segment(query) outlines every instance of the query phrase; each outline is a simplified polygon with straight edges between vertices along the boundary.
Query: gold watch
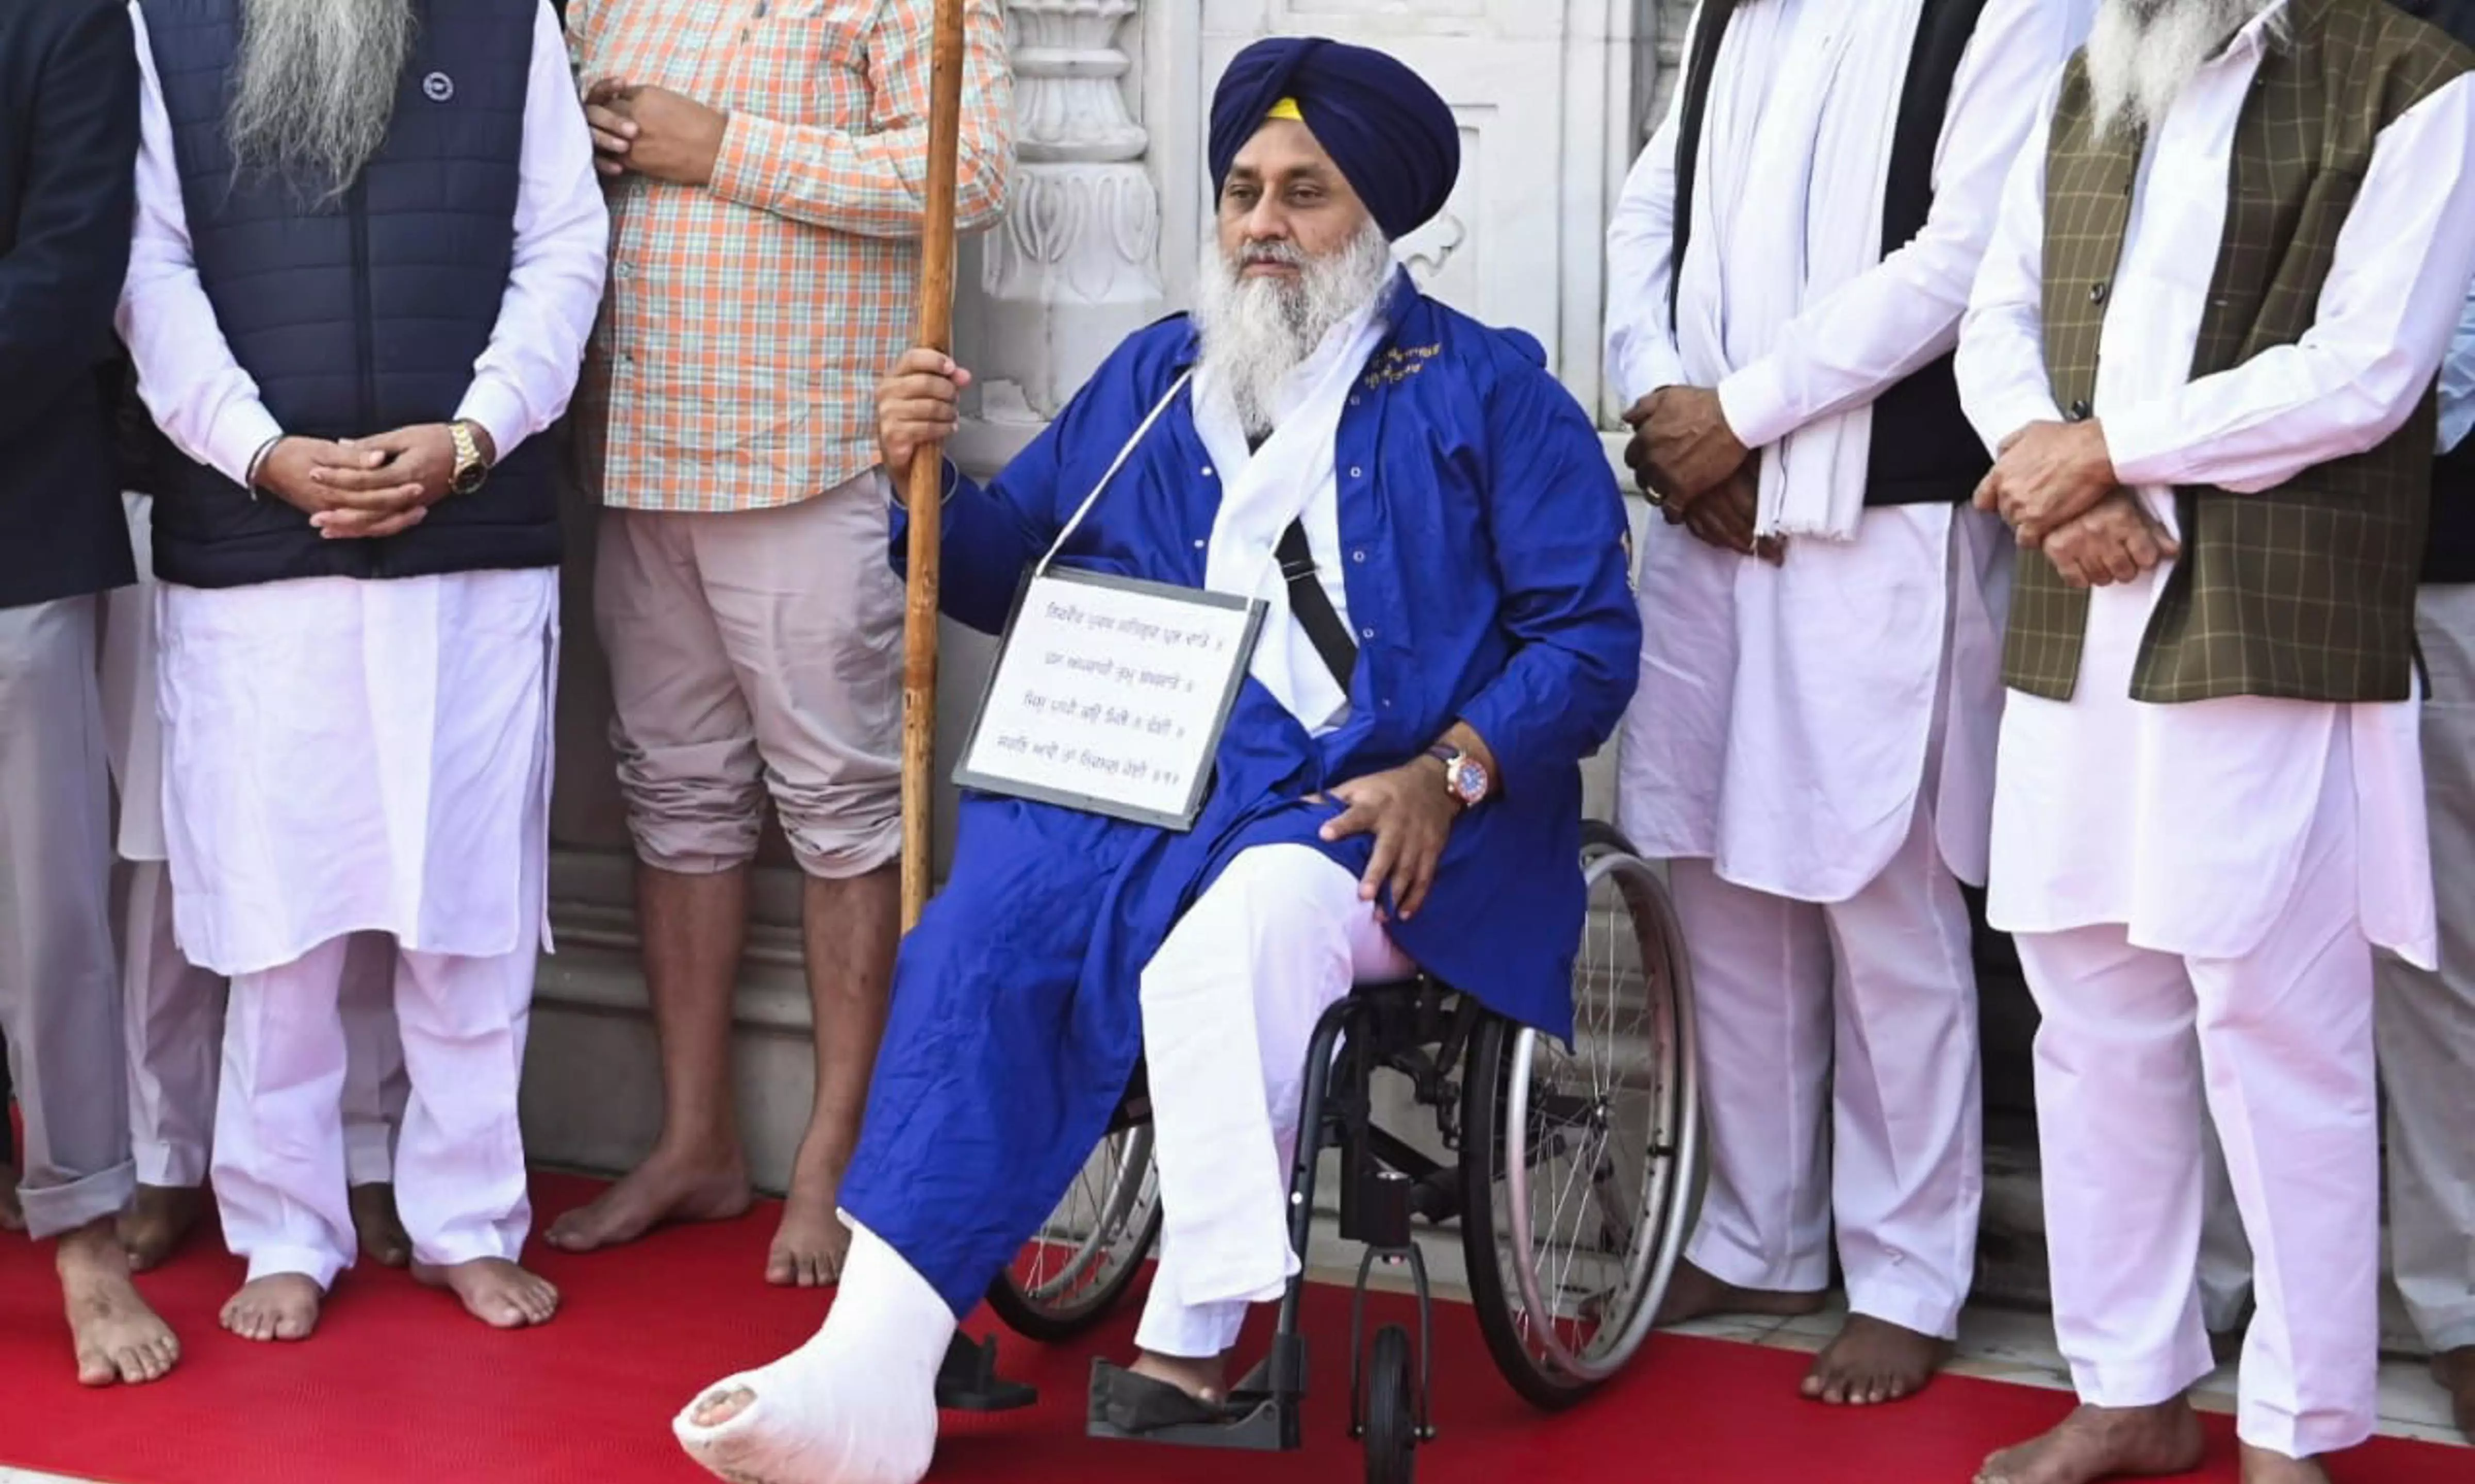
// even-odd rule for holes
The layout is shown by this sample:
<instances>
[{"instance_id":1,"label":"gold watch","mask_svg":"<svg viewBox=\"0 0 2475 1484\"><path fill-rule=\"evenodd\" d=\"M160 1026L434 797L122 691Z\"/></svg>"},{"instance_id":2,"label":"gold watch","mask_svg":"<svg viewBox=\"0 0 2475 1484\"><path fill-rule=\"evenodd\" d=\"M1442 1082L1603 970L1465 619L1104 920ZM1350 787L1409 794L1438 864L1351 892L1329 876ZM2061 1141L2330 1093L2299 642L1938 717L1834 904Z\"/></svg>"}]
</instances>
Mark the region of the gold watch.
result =
<instances>
[{"instance_id":1,"label":"gold watch","mask_svg":"<svg viewBox=\"0 0 2475 1484\"><path fill-rule=\"evenodd\" d=\"M471 424L465 421L456 421L449 426L455 457L449 484L451 494L468 497L481 488L490 471Z\"/></svg>"}]
</instances>

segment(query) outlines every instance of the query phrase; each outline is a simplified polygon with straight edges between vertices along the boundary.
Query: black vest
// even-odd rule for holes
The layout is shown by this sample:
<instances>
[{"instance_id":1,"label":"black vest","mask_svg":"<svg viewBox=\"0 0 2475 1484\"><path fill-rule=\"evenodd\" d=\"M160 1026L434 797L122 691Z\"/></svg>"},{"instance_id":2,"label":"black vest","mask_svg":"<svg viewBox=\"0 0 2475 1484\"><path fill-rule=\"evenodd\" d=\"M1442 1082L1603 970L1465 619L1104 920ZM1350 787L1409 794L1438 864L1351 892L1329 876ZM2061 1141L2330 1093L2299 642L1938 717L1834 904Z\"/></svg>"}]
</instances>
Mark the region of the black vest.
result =
<instances>
[{"instance_id":1,"label":"black vest","mask_svg":"<svg viewBox=\"0 0 2475 1484\"><path fill-rule=\"evenodd\" d=\"M1993 463L1960 404L1951 355L1946 354L1888 389L1875 401L1865 503L1870 506L1957 502L1969 499ZM1907 245L1925 226L1933 200L1932 169L1957 71L1986 0L1924 0L1901 94L1887 174L1881 247L1884 256ZM1702 0L1693 47L1686 60L1677 152L1677 186L1671 279L1671 304L1692 229L1692 202L1707 100L1719 46L1739 0Z\"/></svg>"},{"instance_id":2,"label":"black vest","mask_svg":"<svg viewBox=\"0 0 2475 1484\"><path fill-rule=\"evenodd\" d=\"M2421 580L2426 583L2475 583L2475 436L2471 436L2437 460L2434 470L2429 533ZM2394 0L2400 9L2444 30L2461 42L2475 47L2475 0Z\"/></svg>"},{"instance_id":3,"label":"black vest","mask_svg":"<svg viewBox=\"0 0 2475 1484\"><path fill-rule=\"evenodd\" d=\"M496 323L511 264L536 0L415 0L419 20L385 145L340 200L315 205L301 187L253 172L236 178L224 123L238 42L238 0L141 0L169 116L197 270L225 339L284 432L331 439L453 419ZM380 541L326 541L287 503L252 496L217 472L173 454L157 480L154 564L162 579L210 589L312 576L380 578L555 565L560 547L549 443L535 438L511 450L477 496L446 498L411 531Z\"/></svg>"}]
</instances>

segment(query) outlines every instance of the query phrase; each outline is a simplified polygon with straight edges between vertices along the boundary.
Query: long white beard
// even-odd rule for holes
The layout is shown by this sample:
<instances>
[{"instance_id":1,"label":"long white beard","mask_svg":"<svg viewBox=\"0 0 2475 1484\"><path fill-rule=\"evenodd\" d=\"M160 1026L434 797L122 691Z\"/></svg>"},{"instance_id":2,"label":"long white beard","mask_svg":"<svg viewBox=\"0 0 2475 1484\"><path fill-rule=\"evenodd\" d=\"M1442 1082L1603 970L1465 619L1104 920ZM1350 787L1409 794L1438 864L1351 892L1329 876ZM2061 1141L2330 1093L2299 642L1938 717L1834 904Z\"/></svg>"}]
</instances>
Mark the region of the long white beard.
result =
<instances>
[{"instance_id":1,"label":"long white beard","mask_svg":"<svg viewBox=\"0 0 2475 1484\"><path fill-rule=\"evenodd\" d=\"M1333 328L1370 304L1386 283L1393 268L1389 241L1372 221L1345 248L1321 257L1311 257L1291 243L1251 244L1232 257L1213 243L1207 247L1200 276L1195 315L1200 333L1202 365L1229 388L1248 436L1259 437L1270 432L1277 419L1279 393L1285 378L1313 353ZM1244 267L1268 261L1301 267L1297 279L1241 277Z\"/></svg>"},{"instance_id":2,"label":"long white beard","mask_svg":"<svg viewBox=\"0 0 2475 1484\"><path fill-rule=\"evenodd\" d=\"M2085 60L2097 135L2101 138L2119 130L2154 130L2195 73L2245 24L2268 7L2274 0L2102 0L2086 46Z\"/></svg>"},{"instance_id":3,"label":"long white beard","mask_svg":"<svg viewBox=\"0 0 2475 1484\"><path fill-rule=\"evenodd\" d=\"M350 187L386 140L403 71L414 36L415 14L410 0L245 0L238 66L227 119L228 138L239 168L279 178L330 201Z\"/></svg>"}]
</instances>

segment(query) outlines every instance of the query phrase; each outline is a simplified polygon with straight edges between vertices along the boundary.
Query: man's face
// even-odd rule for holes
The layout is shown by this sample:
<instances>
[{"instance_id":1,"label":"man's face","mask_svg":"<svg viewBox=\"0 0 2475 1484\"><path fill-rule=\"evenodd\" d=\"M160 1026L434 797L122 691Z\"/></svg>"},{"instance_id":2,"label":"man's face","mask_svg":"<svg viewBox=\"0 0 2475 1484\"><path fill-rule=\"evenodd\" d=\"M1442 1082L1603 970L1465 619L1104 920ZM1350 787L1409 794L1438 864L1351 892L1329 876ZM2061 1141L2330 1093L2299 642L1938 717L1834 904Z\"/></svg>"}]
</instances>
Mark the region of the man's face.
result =
<instances>
[{"instance_id":1,"label":"man's face","mask_svg":"<svg viewBox=\"0 0 2475 1484\"><path fill-rule=\"evenodd\" d=\"M1328 259L1346 251L1370 225L1368 210L1306 126L1292 119L1269 120L1238 154L1221 190L1218 213L1219 245L1232 269L1243 279L1271 278L1294 283L1303 276L1305 259Z\"/></svg>"}]
</instances>

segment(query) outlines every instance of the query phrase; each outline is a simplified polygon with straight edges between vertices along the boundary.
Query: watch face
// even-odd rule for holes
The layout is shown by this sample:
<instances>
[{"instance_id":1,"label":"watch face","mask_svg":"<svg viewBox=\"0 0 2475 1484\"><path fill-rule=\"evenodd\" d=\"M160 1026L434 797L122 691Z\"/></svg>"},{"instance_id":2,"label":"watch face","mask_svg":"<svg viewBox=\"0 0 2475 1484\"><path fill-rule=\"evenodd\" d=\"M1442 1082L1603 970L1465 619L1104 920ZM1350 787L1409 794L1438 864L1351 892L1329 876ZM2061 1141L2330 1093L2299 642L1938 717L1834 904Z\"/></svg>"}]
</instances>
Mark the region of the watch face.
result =
<instances>
[{"instance_id":1,"label":"watch face","mask_svg":"<svg viewBox=\"0 0 2475 1484\"><path fill-rule=\"evenodd\" d=\"M1485 796L1488 787L1488 776L1483 766L1474 759L1462 758L1456 761L1450 768L1449 784L1454 792L1465 803L1477 803Z\"/></svg>"}]
</instances>

